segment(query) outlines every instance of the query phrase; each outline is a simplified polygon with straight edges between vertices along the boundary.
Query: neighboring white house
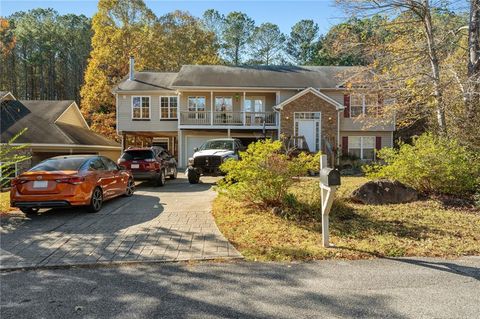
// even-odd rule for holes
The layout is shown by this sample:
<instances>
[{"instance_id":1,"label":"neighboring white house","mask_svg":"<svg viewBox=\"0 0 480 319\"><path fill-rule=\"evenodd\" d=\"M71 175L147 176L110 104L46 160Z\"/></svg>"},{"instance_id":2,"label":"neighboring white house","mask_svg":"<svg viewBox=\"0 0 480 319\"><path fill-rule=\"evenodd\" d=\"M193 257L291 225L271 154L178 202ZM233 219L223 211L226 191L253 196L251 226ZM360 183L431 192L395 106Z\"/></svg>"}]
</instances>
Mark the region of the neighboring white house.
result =
<instances>
[{"instance_id":1,"label":"neighboring white house","mask_svg":"<svg viewBox=\"0 0 480 319\"><path fill-rule=\"evenodd\" d=\"M301 143L311 151L322 151L333 154L341 150L342 154L348 153L366 160L374 159L375 149L393 145L394 120L380 123L371 115L382 110L383 102L376 93L361 88L355 89L347 88L346 81L363 70L356 67L318 66L256 66L184 65L178 73L156 72L135 72L131 58L130 74L113 89L116 100L117 132L123 137L123 148L133 145L160 145L170 150L178 159L180 166L185 166L194 149L209 139L229 136L241 139L245 144L265 136L275 138L283 135L292 138L293 143Z\"/></svg>"}]
</instances>

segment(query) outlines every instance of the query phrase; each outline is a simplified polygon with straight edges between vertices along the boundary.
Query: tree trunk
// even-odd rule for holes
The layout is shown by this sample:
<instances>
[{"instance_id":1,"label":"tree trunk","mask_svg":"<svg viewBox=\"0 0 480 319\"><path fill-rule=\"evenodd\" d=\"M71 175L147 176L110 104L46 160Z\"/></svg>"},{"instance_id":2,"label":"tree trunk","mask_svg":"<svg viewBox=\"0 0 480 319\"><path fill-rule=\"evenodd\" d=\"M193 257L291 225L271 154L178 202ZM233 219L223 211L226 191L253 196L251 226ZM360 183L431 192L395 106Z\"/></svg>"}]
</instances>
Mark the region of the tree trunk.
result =
<instances>
[{"instance_id":1,"label":"tree trunk","mask_svg":"<svg viewBox=\"0 0 480 319\"><path fill-rule=\"evenodd\" d=\"M480 107L480 0L470 0L470 16L469 21L468 44L469 55L467 73L469 83L466 98L466 108L467 118L471 120L475 120Z\"/></svg>"},{"instance_id":2,"label":"tree trunk","mask_svg":"<svg viewBox=\"0 0 480 319\"><path fill-rule=\"evenodd\" d=\"M434 89L433 93L435 98L436 109L437 123L439 127L441 134L446 135L447 133L445 111L443 101L443 90L441 86L440 75L440 69L439 62L435 45L434 40L434 35L430 7L428 0L423 0L424 11L423 20L424 25L426 34L427 42L428 54L431 66L432 72L432 78Z\"/></svg>"},{"instance_id":3,"label":"tree trunk","mask_svg":"<svg viewBox=\"0 0 480 319\"><path fill-rule=\"evenodd\" d=\"M238 66L239 58L239 45L236 45L235 47L235 51L234 62L236 66Z\"/></svg>"}]
</instances>

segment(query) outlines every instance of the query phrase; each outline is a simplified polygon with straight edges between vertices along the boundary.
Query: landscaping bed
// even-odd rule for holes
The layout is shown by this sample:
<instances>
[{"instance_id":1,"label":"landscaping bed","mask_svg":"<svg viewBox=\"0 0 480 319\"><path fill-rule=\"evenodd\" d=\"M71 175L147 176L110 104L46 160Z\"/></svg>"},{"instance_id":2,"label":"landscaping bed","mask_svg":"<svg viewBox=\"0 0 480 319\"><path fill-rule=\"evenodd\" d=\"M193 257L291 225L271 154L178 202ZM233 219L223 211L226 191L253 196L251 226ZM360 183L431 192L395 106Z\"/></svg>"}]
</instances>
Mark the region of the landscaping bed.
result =
<instances>
[{"instance_id":1,"label":"landscaping bed","mask_svg":"<svg viewBox=\"0 0 480 319\"><path fill-rule=\"evenodd\" d=\"M329 259L357 259L379 257L424 256L453 257L465 255L480 255L480 216L479 211L471 207L445 206L439 199L424 199L405 204L377 205L365 205L352 202L349 196L353 190L368 180L361 177L344 177L331 213L330 222L330 241L336 248L322 248L321 243L321 210L318 178L300 178L289 190L296 195L297 203L293 206L296 211L285 211L280 214L274 214L271 209L263 209L237 201L230 196L220 194L216 199L213 206L213 214L221 231L240 252L249 260L269 261Z\"/></svg>"},{"instance_id":2,"label":"landscaping bed","mask_svg":"<svg viewBox=\"0 0 480 319\"><path fill-rule=\"evenodd\" d=\"M10 207L10 192L0 192L0 214L5 214L12 210L14 209Z\"/></svg>"}]
</instances>

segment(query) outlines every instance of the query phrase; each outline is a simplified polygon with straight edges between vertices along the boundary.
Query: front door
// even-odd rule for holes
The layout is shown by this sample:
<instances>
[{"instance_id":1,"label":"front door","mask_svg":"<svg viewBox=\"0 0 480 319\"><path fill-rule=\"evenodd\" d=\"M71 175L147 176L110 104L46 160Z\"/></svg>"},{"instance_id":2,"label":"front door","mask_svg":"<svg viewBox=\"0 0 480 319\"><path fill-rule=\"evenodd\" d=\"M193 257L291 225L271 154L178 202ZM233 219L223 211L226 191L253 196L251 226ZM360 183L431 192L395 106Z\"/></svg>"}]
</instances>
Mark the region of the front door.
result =
<instances>
[{"instance_id":1,"label":"front door","mask_svg":"<svg viewBox=\"0 0 480 319\"><path fill-rule=\"evenodd\" d=\"M295 114L295 135L298 137L304 137L306 143L308 147L309 151L315 152L320 150L320 112L299 112ZM302 142L300 139L297 139L297 147L300 147Z\"/></svg>"}]
</instances>

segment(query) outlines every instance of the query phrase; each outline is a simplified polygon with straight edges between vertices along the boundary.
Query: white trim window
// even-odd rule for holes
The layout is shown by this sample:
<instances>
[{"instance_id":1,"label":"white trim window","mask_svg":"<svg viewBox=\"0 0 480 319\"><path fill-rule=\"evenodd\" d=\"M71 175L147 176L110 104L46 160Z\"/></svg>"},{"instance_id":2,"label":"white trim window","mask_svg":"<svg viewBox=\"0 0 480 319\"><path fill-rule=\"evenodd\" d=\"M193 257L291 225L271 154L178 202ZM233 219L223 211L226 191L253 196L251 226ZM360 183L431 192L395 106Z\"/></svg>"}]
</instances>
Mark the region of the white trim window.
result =
<instances>
[{"instance_id":1,"label":"white trim window","mask_svg":"<svg viewBox=\"0 0 480 319\"><path fill-rule=\"evenodd\" d=\"M356 117L362 115L372 115L376 114L378 107L378 94L352 93L350 96L350 117Z\"/></svg>"},{"instance_id":2,"label":"white trim window","mask_svg":"<svg viewBox=\"0 0 480 319\"><path fill-rule=\"evenodd\" d=\"M215 99L215 111L218 112L229 112L233 111L233 97L231 96L216 96Z\"/></svg>"},{"instance_id":3,"label":"white trim window","mask_svg":"<svg viewBox=\"0 0 480 319\"><path fill-rule=\"evenodd\" d=\"M206 111L206 97L204 96L189 96L188 99L188 110L192 112L195 112Z\"/></svg>"},{"instance_id":4,"label":"white trim window","mask_svg":"<svg viewBox=\"0 0 480 319\"><path fill-rule=\"evenodd\" d=\"M150 119L150 96L132 96L132 119Z\"/></svg>"},{"instance_id":5,"label":"white trim window","mask_svg":"<svg viewBox=\"0 0 480 319\"><path fill-rule=\"evenodd\" d=\"M179 117L177 116L178 110L178 97L176 96L160 96L160 119L176 119Z\"/></svg>"},{"instance_id":6,"label":"white trim window","mask_svg":"<svg viewBox=\"0 0 480 319\"><path fill-rule=\"evenodd\" d=\"M375 150L376 136L348 136L348 154L353 155L360 159L365 160L375 160Z\"/></svg>"},{"instance_id":7,"label":"white trim window","mask_svg":"<svg viewBox=\"0 0 480 319\"><path fill-rule=\"evenodd\" d=\"M191 112L188 116L191 119L206 119L206 96L190 96L187 98L188 102L188 111Z\"/></svg>"},{"instance_id":8,"label":"white trim window","mask_svg":"<svg viewBox=\"0 0 480 319\"><path fill-rule=\"evenodd\" d=\"M265 97L261 96L247 96L245 97L244 106L244 111L249 112L265 112Z\"/></svg>"}]
</instances>

